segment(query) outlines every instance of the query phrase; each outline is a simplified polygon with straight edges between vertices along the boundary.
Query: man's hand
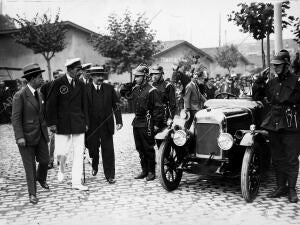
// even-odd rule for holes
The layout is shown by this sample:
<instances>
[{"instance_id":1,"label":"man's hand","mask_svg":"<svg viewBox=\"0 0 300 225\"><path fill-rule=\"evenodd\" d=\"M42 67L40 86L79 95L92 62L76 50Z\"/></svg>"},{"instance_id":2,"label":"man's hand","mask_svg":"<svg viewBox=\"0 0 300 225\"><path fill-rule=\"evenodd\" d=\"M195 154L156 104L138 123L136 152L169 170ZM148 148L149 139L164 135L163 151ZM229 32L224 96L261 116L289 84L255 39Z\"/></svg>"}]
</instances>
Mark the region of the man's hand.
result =
<instances>
[{"instance_id":1,"label":"man's hand","mask_svg":"<svg viewBox=\"0 0 300 225\"><path fill-rule=\"evenodd\" d=\"M17 144L17 145L21 147L25 147L26 146L26 142L24 138L19 138L19 140L18 138L16 142Z\"/></svg>"},{"instance_id":2,"label":"man's hand","mask_svg":"<svg viewBox=\"0 0 300 225\"><path fill-rule=\"evenodd\" d=\"M56 133L57 132L57 128L56 125L53 125L49 127L49 128L51 132Z\"/></svg>"},{"instance_id":3,"label":"man's hand","mask_svg":"<svg viewBox=\"0 0 300 225\"><path fill-rule=\"evenodd\" d=\"M116 126L116 130L120 130L123 126L122 124L117 124Z\"/></svg>"}]
</instances>

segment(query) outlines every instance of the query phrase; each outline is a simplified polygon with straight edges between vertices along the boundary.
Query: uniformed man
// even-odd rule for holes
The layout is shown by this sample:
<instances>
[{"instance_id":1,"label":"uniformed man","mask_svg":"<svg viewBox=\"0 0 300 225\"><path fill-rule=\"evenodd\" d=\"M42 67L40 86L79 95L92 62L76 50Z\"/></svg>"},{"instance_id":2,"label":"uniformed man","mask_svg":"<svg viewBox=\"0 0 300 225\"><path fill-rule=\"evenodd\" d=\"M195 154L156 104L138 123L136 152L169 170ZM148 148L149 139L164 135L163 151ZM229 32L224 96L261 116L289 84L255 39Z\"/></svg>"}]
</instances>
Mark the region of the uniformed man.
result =
<instances>
[{"instance_id":1,"label":"uniformed man","mask_svg":"<svg viewBox=\"0 0 300 225\"><path fill-rule=\"evenodd\" d=\"M298 160L300 149L300 135L300 83L298 77L291 73L289 69L290 65L290 58L289 54L286 50L282 50L272 59L271 63L274 67L275 72L278 76L264 83L264 78L262 77L256 81L253 87L253 96L254 100L262 100L264 96L266 100L270 105L270 110L265 117L261 126L269 132L272 160L276 175L277 187L274 191L268 194L268 197L272 198L276 198L287 195L290 202L294 203L298 202L298 199L296 191L296 186L299 168L299 160Z\"/></svg>"},{"instance_id":2,"label":"uniformed man","mask_svg":"<svg viewBox=\"0 0 300 225\"><path fill-rule=\"evenodd\" d=\"M92 63L87 63L82 65L82 69L81 74L79 79L85 84L92 83L92 79L90 75L88 70L92 67Z\"/></svg>"},{"instance_id":3,"label":"uniformed man","mask_svg":"<svg viewBox=\"0 0 300 225\"><path fill-rule=\"evenodd\" d=\"M157 90L162 101L164 109L164 117L160 128L166 126L168 122L173 120L175 115L176 107L175 87L169 82L166 82L163 77L164 72L163 71L163 67L159 66L155 66L150 69L150 74L152 77L152 81L153 81L152 85L157 88Z\"/></svg>"},{"instance_id":4,"label":"uniformed man","mask_svg":"<svg viewBox=\"0 0 300 225\"><path fill-rule=\"evenodd\" d=\"M85 191L89 188L81 184L81 180L83 169L83 162L84 142L85 132L87 129L87 115L84 97L84 90L85 86L83 82L78 79L78 75L81 71L81 62L80 58L75 58L67 61L65 65L67 68L67 74L54 81L53 85L53 89L49 97L47 107L47 116L50 127L50 129L56 132L55 139L55 143L59 164L58 181L61 182L64 180L64 172L66 160L69 153L72 153L73 158L72 173L72 188Z\"/></svg>"},{"instance_id":5,"label":"uniformed man","mask_svg":"<svg viewBox=\"0 0 300 225\"><path fill-rule=\"evenodd\" d=\"M163 119L163 108L157 89L148 83L150 79L148 66L140 65L133 72L135 77L136 85L133 89L132 93L135 117L132 123L134 137L136 148L139 154L142 171L140 174L135 177L135 179L142 179L146 177L147 182L155 179L155 165L154 134L159 128L159 124Z\"/></svg>"}]
</instances>

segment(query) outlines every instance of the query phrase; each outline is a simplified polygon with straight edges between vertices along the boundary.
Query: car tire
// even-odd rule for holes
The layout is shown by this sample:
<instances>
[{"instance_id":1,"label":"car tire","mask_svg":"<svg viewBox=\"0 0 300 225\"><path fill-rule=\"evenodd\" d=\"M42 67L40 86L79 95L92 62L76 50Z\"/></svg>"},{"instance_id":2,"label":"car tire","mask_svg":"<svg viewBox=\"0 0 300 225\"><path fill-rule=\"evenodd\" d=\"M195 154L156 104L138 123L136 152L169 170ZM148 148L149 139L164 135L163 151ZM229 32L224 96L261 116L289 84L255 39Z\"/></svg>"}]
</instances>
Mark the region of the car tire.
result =
<instances>
[{"instance_id":1,"label":"car tire","mask_svg":"<svg viewBox=\"0 0 300 225\"><path fill-rule=\"evenodd\" d=\"M159 149L158 166L158 174L159 180L161 184L166 190L171 191L177 189L180 183L182 176L183 170L178 168L180 164L178 157L178 149L175 148L172 144L171 140L169 139L163 141Z\"/></svg>"},{"instance_id":2,"label":"car tire","mask_svg":"<svg viewBox=\"0 0 300 225\"><path fill-rule=\"evenodd\" d=\"M246 202L251 202L254 200L257 195L259 188L260 184L261 168L261 161L260 156L253 146L251 146L246 148L242 164L241 177L241 187L242 195Z\"/></svg>"}]
</instances>

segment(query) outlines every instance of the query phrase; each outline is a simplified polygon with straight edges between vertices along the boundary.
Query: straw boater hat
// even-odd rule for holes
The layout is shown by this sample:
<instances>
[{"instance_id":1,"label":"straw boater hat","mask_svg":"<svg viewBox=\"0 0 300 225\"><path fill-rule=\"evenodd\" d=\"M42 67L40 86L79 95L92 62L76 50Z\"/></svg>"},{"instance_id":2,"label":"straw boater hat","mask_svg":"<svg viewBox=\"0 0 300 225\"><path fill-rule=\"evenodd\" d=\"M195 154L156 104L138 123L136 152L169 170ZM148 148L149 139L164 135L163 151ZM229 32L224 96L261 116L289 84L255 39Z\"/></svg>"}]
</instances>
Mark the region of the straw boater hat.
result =
<instances>
[{"instance_id":1,"label":"straw boater hat","mask_svg":"<svg viewBox=\"0 0 300 225\"><path fill-rule=\"evenodd\" d=\"M33 77L36 77L37 76L41 73L45 71L44 69L43 71L37 63L32 63L30 64L29 64L23 67L23 73L24 75L20 78L26 78L24 79L29 80Z\"/></svg>"},{"instance_id":2,"label":"straw boater hat","mask_svg":"<svg viewBox=\"0 0 300 225\"><path fill-rule=\"evenodd\" d=\"M95 66L93 67L92 67L87 70L88 72L91 76L104 76L106 73L107 75L107 73L104 68L103 66Z\"/></svg>"}]
</instances>

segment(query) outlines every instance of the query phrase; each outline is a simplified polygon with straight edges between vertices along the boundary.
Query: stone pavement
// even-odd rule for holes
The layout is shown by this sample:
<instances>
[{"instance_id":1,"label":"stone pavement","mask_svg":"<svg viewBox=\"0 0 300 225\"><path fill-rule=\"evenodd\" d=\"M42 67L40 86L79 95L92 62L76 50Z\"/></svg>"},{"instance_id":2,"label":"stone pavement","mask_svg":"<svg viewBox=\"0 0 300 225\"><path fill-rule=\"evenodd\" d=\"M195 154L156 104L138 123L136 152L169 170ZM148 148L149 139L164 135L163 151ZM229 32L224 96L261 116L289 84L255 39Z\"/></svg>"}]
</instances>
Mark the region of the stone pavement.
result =
<instances>
[{"instance_id":1,"label":"stone pavement","mask_svg":"<svg viewBox=\"0 0 300 225\"><path fill-rule=\"evenodd\" d=\"M141 224L145 225L152 224L170 224L174 225L191 224L228 224L238 225L245 224L257 225L278 224L300 224L300 204L289 204L286 197L274 200L266 198L266 194L274 187L274 176L270 174L264 178L259 194L253 203L246 203L241 196L239 180L215 179L195 175L185 174L178 189L172 192L168 192L163 189L157 179L151 182L133 179L134 175L140 170L138 156L135 150L131 126L132 115L123 115L124 125L123 129L115 134L114 139L116 158L116 184L110 185L104 179L102 167L99 165L99 171L96 177L91 176L90 164L86 163L87 171L87 178L86 183L91 189L87 192L72 190L70 184L70 165L68 169L66 182L62 184L58 183L56 178L57 168L49 170L48 181L51 191L45 191L38 185L38 193L39 203L35 205L29 204L24 171L20 155L14 139L11 125L0 125L0 224L21 224L40 225L53 224L57 225L64 224L90 224Z\"/></svg>"}]
</instances>

